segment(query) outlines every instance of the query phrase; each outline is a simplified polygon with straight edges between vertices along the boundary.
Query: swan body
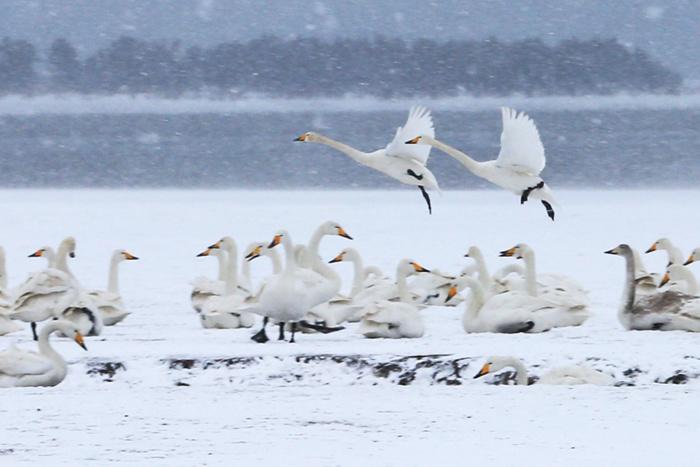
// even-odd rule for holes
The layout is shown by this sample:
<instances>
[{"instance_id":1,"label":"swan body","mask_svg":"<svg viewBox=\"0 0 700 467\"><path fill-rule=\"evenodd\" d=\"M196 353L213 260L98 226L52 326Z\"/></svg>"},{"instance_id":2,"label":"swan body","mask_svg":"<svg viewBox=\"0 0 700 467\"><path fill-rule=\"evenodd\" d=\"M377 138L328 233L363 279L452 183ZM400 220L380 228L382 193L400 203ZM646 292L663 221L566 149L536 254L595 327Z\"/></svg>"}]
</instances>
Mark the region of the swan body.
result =
<instances>
[{"instance_id":1,"label":"swan body","mask_svg":"<svg viewBox=\"0 0 700 467\"><path fill-rule=\"evenodd\" d=\"M693 295L697 296L700 292L698 285L697 279L689 268L683 265L677 264L673 264L667 267L667 271L660 282L659 287L667 286L669 290L675 290L689 295Z\"/></svg>"},{"instance_id":2,"label":"swan body","mask_svg":"<svg viewBox=\"0 0 700 467\"><path fill-rule=\"evenodd\" d=\"M204 328L228 329L235 328L249 328L255 324L255 319L253 314L242 309L246 301L246 297L238 286L238 256L236 242L230 237L225 237L208 248L213 249L224 249L226 253L226 267L224 295L212 297L204 303L200 317L201 323Z\"/></svg>"},{"instance_id":3,"label":"swan body","mask_svg":"<svg viewBox=\"0 0 700 467\"><path fill-rule=\"evenodd\" d=\"M604 253L621 256L626 260L626 276L623 297L623 302L618 312L618 319L627 330L657 330L661 331L680 330L695 332L700 332L700 297L672 290L661 291L652 295L638 296L636 292L634 254L628 244L622 244Z\"/></svg>"},{"instance_id":4,"label":"swan body","mask_svg":"<svg viewBox=\"0 0 700 467\"><path fill-rule=\"evenodd\" d=\"M63 381L67 373L67 366L65 360L52 347L49 342L49 336L53 333L58 331L71 338L86 351L82 336L74 324L65 320L57 320L48 322L41 330L38 339L39 353L19 349L14 346L0 353L0 387L52 386L56 385Z\"/></svg>"},{"instance_id":5,"label":"swan body","mask_svg":"<svg viewBox=\"0 0 700 467\"><path fill-rule=\"evenodd\" d=\"M208 249L198 254L197 257L207 257L212 256L218 260L218 274L216 279L212 279L204 276L197 277L190 283L193 287L191 294L191 299L192 305L197 313L201 313L204 304L211 298L215 296L220 296L224 294L226 268L227 260L225 251L219 248L215 249Z\"/></svg>"},{"instance_id":6,"label":"swan body","mask_svg":"<svg viewBox=\"0 0 700 467\"><path fill-rule=\"evenodd\" d=\"M604 386L609 386L614 385L615 381L611 376L589 367L572 365L553 369L542 375L537 382L538 384L561 385L582 385L586 384ZM529 381L526 367L521 360L514 357L493 356L488 358L486 362L474 377L475 379L490 373L494 373L506 368L512 368L516 371L515 376L516 384L521 385L528 385Z\"/></svg>"},{"instance_id":7,"label":"swan body","mask_svg":"<svg viewBox=\"0 0 700 467\"><path fill-rule=\"evenodd\" d=\"M294 141L319 143L329 146L345 154L358 163L378 171L404 184L419 187L428 206L430 213L432 209L429 195L426 190L439 190L439 185L434 175L426 166L430 151L428 146L413 146L405 144L406 141L419 135L434 137L435 132L430 111L423 107L415 106L410 109L408 118L404 126L398 128L393 140L384 148L369 153L360 151L345 144L312 132L306 132Z\"/></svg>"},{"instance_id":8,"label":"swan body","mask_svg":"<svg viewBox=\"0 0 700 467\"><path fill-rule=\"evenodd\" d=\"M115 250L111 257L108 275L108 284L106 290L92 290L88 292L88 296L93 302L101 316L105 326L111 326L117 324L127 317L130 313L125 309L122 297L119 289L118 266L122 261L129 261L138 260L139 258L124 250Z\"/></svg>"},{"instance_id":9,"label":"swan body","mask_svg":"<svg viewBox=\"0 0 700 467\"><path fill-rule=\"evenodd\" d=\"M521 198L521 205L530 198L539 199L545 207L549 217L553 220L555 215L553 208L556 202L551 191L539 175L546 165L544 148L534 121L524 113L505 107L501 111L503 128L501 135L501 147L500 152L496 160L481 162L474 160L466 154L436 139L430 134L419 135L405 142L409 144L424 145L431 146L453 157L475 175L516 194Z\"/></svg>"},{"instance_id":10,"label":"swan body","mask_svg":"<svg viewBox=\"0 0 700 467\"><path fill-rule=\"evenodd\" d=\"M5 256L4 248L0 247L0 336L21 330L22 328L18 323L9 318L11 310L11 297L7 289L7 280Z\"/></svg>"},{"instance_id":11,"label":"swan body","mask_svg":"<svg viewBox=\"0 0 700 467\"><path fill-rule=\"evenodd\" d=\"M399 262L396 273L399 293L399 301L379 300L368 305L364 310L358 332L369 338L418 338L423 336L425 329L423 320L407 289L406 282L406 277L419 273L431 273L416 262L409 259L404 259Z\"/></svg>"},{"instance_id":12,"label":"swan body","mask_svg":"<svg viewBox=\"0 0 700 467\"><path fill-rule=\"evenodd\" d=\"M648 273L644 265L640 254L636 249L630 248L634 257L635 273L636 293L639 295L646 295L658 293L658 289L661 277L658 273Z\"/></svg>"},{"instance_id":13,"label":"swan body","mask_svg":"<svg viewBox=\"0 0 700 467\"><path fill-rule=\"evenodd\" d=\"M66 256L74 256L75 241L71 236L62 241L56 256L48 246L34 252L30 257L47 257L50 267L32 274L13 293L11 312L9 316L13 319L28 322L37 322L60 316L79 296L79 286L68 269L66 261Z\"/></svg>"}]
</instances>

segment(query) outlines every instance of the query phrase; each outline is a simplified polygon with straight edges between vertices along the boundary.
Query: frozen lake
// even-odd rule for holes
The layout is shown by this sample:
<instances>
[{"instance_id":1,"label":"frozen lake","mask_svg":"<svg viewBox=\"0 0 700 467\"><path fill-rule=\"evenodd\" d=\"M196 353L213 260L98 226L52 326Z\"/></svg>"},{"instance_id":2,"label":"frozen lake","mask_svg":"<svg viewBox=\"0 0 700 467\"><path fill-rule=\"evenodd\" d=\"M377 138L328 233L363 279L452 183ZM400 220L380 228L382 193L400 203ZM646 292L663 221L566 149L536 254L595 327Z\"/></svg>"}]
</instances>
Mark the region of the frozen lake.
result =
<instances>
[{"instance_id":1,"label":"frozen lake","mask_svg":"<svg viewBox=\"0 0 700 467\"><path fill-rule=\"evenodd\" d=\"M410 191L174 191L0 190L0 207L6 219L1 241L7 252L10 283L15 284L43 264L25 256L39 247L73 234L79 243L71 268L84 286L103 287L110 250L124 247L142 259L121 266L122 292L133 315L99 337L87 339L88 353L69 342L57 340L56 347L71 363L68 379L55 388L2 389L0 411L0 465L206 465L303 463L307 465L463 465L467 463L508 466L531 459L550 465L694 465L700 366L696 333L625 332L615 318L623 283L623 260L601 253L623 241L643 250L659 237L670 236L685 253L699 245L700 220L685 208L700 203L700 191L556 191L562 206L556 223L550 222L537 204L520 206L516 196L496 191L448 191L434 198L434 216L427 216L419 192ZM328 238L321 244L322 256L329 259L345 246L357 247L367 261L392 274L397 260L409 256L427 267L456 272L467 262L462 256L470 244L480 245L492 269L513 261L497 257L498 251L525 241L536 250L538 271L569 274L590 290L592 318L583 326L536 335L465 335L460 324L462 309L436 307L423 311L427 332L421 340L363 340L354 327L331 335L300 335L296 345L274 342L264 345L251 343L249 330L203 330L189 304L190 279L215 272L214 261L194 255L226 233L234 236L241 248L253 240L269 240L277 228L286 227L296 241L305 241L320 222L330 219L339 222L356 239ZM560 364L583 363L613 375L622 387L492 386L489 379L471 379L487 355L513 354L522 358L535 375ZM407 385L399 385L403 371L427 355L437 362L460 359L460 373L439 379L444 366L417 371ZM0 346L32 346L28 330L0 338ZM666 258L661 252L643 256L650 271L662 271ZM87 374L108 362L123 364L113 375ZM270 266L255 262L254 277L264 276ZM386 362L401 364L384 375L376 369ZM682 374L687 385L660 384ZM351 267L341 263L338 270L348 278ZM366 368L344 362L368 361Z\"/></svg>"},{"instance_id":2,"label":"frozen lake","mask_svg":"<svg viewBox=\"0 0 700 467\"><path fill-rule=\"evenodd\" d=\"M281 100L243 101L171 101L157 102L110 98L92 101L40 98L30 101L7 98L0 100L0 140L2 144L0 187L183 187L270 188L395 188L395 181L355 164L345 156L326 147L293 143L292 139L307 130L320 132L366 151L383 148L406 118L408 108L417 101L398 102L333 100L329 102ZM538 125L549 161L544 176L553 187L693 187L700 176L700 166L696 162L700 123L700 107L697 96L662 96L642 98L576 98L441 100L424 102L434 106L434 118L438 137L480 160L493 159L499 152L501 124L498 105L511 105L530 114ZM470 176L456 161L434 150L430 166L444 188L472 189L485 187L487 183Z\"/></svg>"}]
</instances>

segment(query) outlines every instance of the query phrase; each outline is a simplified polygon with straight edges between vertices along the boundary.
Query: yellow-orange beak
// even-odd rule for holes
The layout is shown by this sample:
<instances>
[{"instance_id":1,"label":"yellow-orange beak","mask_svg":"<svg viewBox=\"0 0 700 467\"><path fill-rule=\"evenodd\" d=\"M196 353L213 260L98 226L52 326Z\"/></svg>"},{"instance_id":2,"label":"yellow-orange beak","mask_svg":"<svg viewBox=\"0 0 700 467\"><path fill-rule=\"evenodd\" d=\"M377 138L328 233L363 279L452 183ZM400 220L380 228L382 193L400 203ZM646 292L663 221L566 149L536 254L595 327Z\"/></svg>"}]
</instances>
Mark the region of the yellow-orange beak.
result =
<instances>
[{"instance_id":1,"label":"yellow-orange beak","mask_svg":"<svg viewBox=\"0 0 700 467\"><path fill-rule=\"evenodd\" d=\"M667 284L670 280L670 276L668 272L666 272L662 278L659 284L659 287L661 287Z\"/></svg>"},{"instance_id":2,"label":"yellow-orange beak","mask_svg":"<svg viewBox=\"0 0 700 467\"><path fill-rule=\"evenodd\" d=\"M458 291L457 287L453 285L454 286L451 286L447 294L447 296L445 300L445 303L449 302L453 297L457 295Z\"/></svg>"},{"instance_id":3,"label":"yellow-orange beak","mask_svg":"<svg viewBox=\"0 0 700 467\"><path fill-rule=\"evenodd\" d=\"M490 371L490 365L489 363L485 363L480 370L474 377L474 379L476 379L485 375L489 373Z\"/></svg>"},{"instance_id":4,"label":"yellow-orange beak","mask_svg":"<svg viewBox=\"0 0 700 467\"><path fill-rule=\"evenodd\" d=\"M42 249L38 249L40 250L37 250L33 253L27 256L30 257L42 257L44 252L44 250Z\"/></svg>"},{"instance_id":5,"label":"yellow-orange beak","mask_svg":"<svg viewBox=\"0 0 700 467\"><path fill-rule=\"evenodd\" d=\"M684 264L686 266L691 264L695 261L694 256L694 254L691 254L688 259Z\"/></svg>"},{"instance_id":6,"label":"yellow-orange beak","mask_svg":"<svg viewBox=\"0 0 700 467\"><path fill-rule=\"evenodd\" d=\"M657 245L658 244L654 243L644 252L647 253L653 252L657 250Z\"/></svg>"},{"instance_id":7,"label":"yellow-orange beak","mask_svg":"<svg viewBox=\"0 0 700 467\"><path fill-rule=\"evenodd\" d=\"M85 350L87 350L87 348L84 343L84 339L82 335L78 332L76 332L74 339L77 344Z\"/></svg>"},{"instance_id":8,"label":"yellow-orange beak","mask_svg":"<svg viewBox=\"0 0 700 467\"><path fill-rule=\"evenodd\" d=\"M328 264L333 263L342 262L344 258L344 253L342 252L328 262L330 263Z\"/></svg>"},{"instance_id":9,"label":"yellow-orange beak","mask_svg":"<svg viewBox=\"0 0 700 467\"><path fill-rule=\"evenodd\" d=\"M415 272L419 273L424 272L429 273L430 271L430 270L425 268L419 264L415 262L411 262L411 264L413 267Z\"/></svg>"},{"instance_id":10,"label":"yellow-orange beak","mask_svg":"<svg viewBox=\"0 0 700 467\"><path fill-rule=\"evenodd\" d=\"M126 260L138 260L139 258L130 253L126 251L122 253L123 254Z\"/></svg>"},{"instance_id":11,"label":"yellow-orange beak","mask_svg":"<svg viewBox=\"0 0 700 467\"><path fill-rule=\"evenodd\" d=\"M338 227L337 230L337 234L340 236L350 240L353 240L353 237L348 234L347 233L342 227Z\"/></svg>"},{"instance_id":12,"label":"yellow-orange beak","mask_svg":"<svg viewBox=\"0 0 700 467\"><path fill-rule=\"evenodd\" d=\"M273 238L273 239L268 246L268 248L273 248L281 243L281 240L282 236L280 235L275 235Z\"/></svg>"},{"instance_id":13,"label":"yellow-orange beak","mask_svg":"<svg viewBox=\"0 0 700 467\"><path fill-rule=\"evenodd\" d=\"M300 136L294 139L294 141L303 142L307 141L308 135L305 133Z\"/></svg>"},{"instance_id":14,"label":"yellow-orange beak","mask_svg":"<svg viewBox=\"0 0 700 467\"><path fill-rule=\"evenodd\" d=\"M418 136L414 138L405 142L405 144L418 144L422 137L420 136Z\"/></svg>"},{"instance_id":15,"label":"yellow-orange beak","mask_svg":"<svg viewBox=\"0 0 700 467\"><path fill-rule=\"evenodd\" d=\"M211 250L210 249L206 249L206 250L196 255L198 257L205 257L210 255L211 254Z\"/></svg>"},{"instance_id":16,"label":"yellow-orange beak","mask_svg":"<svg viewBox=\"0 0 700 467\"><path fill-rule=\"evenodd\" d=\"M502 250L499 254L500 257L511 257L515 255L516 253L516 248L514 247L511 248L503 251Z\"/></svg>"},{"instance_id":17,"label":"yellow-orange beak","mask_svg":"<svg viewBox=\"0 0 700 467\"><path fill-rule=\"evenodd\" d=\"M220 240L215 243L209 246L208 249L220 249L221 245L221 240Z\"/></svg>"}]
</instances>

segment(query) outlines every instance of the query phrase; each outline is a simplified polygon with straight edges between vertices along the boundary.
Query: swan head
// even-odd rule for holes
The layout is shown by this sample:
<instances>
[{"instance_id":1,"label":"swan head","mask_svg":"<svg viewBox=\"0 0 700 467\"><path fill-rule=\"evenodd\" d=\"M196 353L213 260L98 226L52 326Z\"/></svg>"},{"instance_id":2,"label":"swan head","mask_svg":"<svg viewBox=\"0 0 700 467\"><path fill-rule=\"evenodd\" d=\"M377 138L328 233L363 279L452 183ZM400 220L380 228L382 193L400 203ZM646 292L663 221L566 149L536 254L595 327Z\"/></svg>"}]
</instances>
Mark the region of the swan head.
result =
<instances>
[{"instance_id":1,"label":"swan head","mask_svg":"<svg viewBox=\"0 0 700 467\"><path fill-rule=\"evenodd\" d=\"M337 235L345 238L353 241L353 237L349 235L341 225L336 222L332 221L327 221L322 224L319 228L323 234L328 235Z\"/></svg>"},{"instance_id":2,"label":"swan head","mask_svg":"<svg viewBox=\"0 0 700 467\"><path fill-rule=\"evenodd\" d=\"M528 253L532 251L528 245L520 243L509 249L501 251L499 254L500 257L514 257L517 259L521 259Z\"/></svg>"},{"instance_id":3,"label":"swan head","mask_svg":"<svg viewBox=\"0 0 700 467\"><path fill-rule=\"evenodd\" d=\"M430 273L431 271L418 263L410 259L403 259L399 264L397 272L406 276L410 276L419 273Z\"/></svg>"},{"instance_id":4,"label":"swan head","mask_svg":"<svg viewBox=\"0 0 700 467\"><path fill-rule=\"evenodd\" d=\"M59 251L62 250L67 252L69 257L75 258L76 241L74 237L66 237L59 246Z\"/></svg>"},{"instance_id":5,"label":"swan head","mask_svg":"<svg viewBox=\"0 0 700 467\"><path fill-rule=\"evenodd\" d=\"M279 245L284 239L288 237L288 233L284 230L279 230L274 236L270 243L269 242L268 248L273 248Z\"/></svg>"},{"instance_id":6,"label":"swan head","mask_svg":"<svg viewBox=\"0 0 700 467\"><path fill-rule=\"evenodd\" d=\"M490 373L494 373L499 371L507 367L512 366L513 359L509 357L492 356L487 358L487 361L483 365L479 371L473 378L476 379L486 375Z\"/></svg>"},{"instance_id":7,"label":"swan head","mask_svg":"<svg viewBox=\"0 0 700 467\"><path fill-rule=\"evenodd\" d=\"M79 346L85 350L87 350L84 340L83 335L79 331L75 325L75 324L67 320L58 320L53 322L55 329L59 331L64 335L68 337L73 339Z\"/></svg>"},{"instance_id":8,"label":"swan head","mask_svg":"<svg viewBox=\"0 0 700 467\"><path fill-rule=\"evenodd\" d=\"M621 244L616 247L611 249L604 252L605 254L618 255L632 255L632 251L628 244Z\"/></svg>"},{"instance_id":9,"label":"swan head","mask_svg":"<svg viewBox=\"0 0 700 467\"><path fill-rule=\"evenodd\" d=\"M218 241L208 247L208 249L217 249L230 248L235 247L235 243L232 237L227 236L222 238Z\"/></svg>"},{"instance_id":10,"label":"swan head","mask_svg":"<svg viewBox=\"0 0 700 467\"><path fill-rule=\"evenodd\" d=\"M405 141L405 144L414 144L412 145L419 144L427 144L425 140L426 137L422 135L420 135L407 141Z\"/></svg>"},{"instance_id":11,"label":"swan head","mask_svg":"<svg viewBox=\"0 0 700 467\"><path fill-rule=\"evenodd\" d=\"M664 249L668 250L673 246L668 238L660 238L649 247L645 252L646 253L650 253L656 251L660 249Z\"/></svg>"},{"instance_id":12,"label":"swan head","mask_svg":"<svg viewBox=\"0 0 700 467\"><path fill-rule=\"evenodd\" d=\"M483 257L483 256L480 249L476 246L470 246L466 254L464 254L464 257L477 259Z\"/></svg>"},{"instance_id":13,"label":"swan head","mask_svg":"<svg viewBox=\"0 0 700 467\"><path fill-rule=\"evenodd\" d=\"M130 261L137 260L140 258L136 256L125 250L116 250L115 253L121 260L125 260Z\"/></svg>"},{"instance_id":14,"label":"swan head","mask_svg":"<svg viewBox=\"0 0 700 467\"><path fill-rule=\"evenodd\" d=\"M318 139L319 135L313 132L306 132L301 135L293 140L293 141L298 142L313 142L318 141Z\"/></svg>"},{"instance_id":15,"label":"swan head","mask_svg":"<svg viewBox=\"0 0 700 467\"><path fill-rule=\"evenodd\" d=\"M248 250L246 255L245 255L244 259L249 262L261 256L266 251L266 247L264 243L257 243L252 245Z\"/></svg>"},{"instance_id":16,"label":"swan head","mask_svg":"<svg viewBox=\"0 0 700 467\"><path fill-rule=\"evenodd\" d=\"M41 257L51 256L52 251L53 251L51 247L47 246L46 246L37 250L28 256L28 257L32 258Z\"/></svg>"},{"instance_id":17,"label":"swan head","mask_svg":"<svg viewBox=\"0 0 700 467\"><path fill-rule=\"evenodd\" d=\"M691 264L699 259L700 259L700 248L695 248L691 253L688 259L684 264L684 266L690 265Z\"/></svg>"},{"instance_id":18,"label":"swan head","mask_svg":"<svg viewBox=\"0 0 700 467\"><path fill-rule=\"evenodd\" d=\"M335 263L345 261L358 259L360 255L354 248L347 248L342 250L339 254L329 261L329 263Z\"/></svg>"}]
</instances>

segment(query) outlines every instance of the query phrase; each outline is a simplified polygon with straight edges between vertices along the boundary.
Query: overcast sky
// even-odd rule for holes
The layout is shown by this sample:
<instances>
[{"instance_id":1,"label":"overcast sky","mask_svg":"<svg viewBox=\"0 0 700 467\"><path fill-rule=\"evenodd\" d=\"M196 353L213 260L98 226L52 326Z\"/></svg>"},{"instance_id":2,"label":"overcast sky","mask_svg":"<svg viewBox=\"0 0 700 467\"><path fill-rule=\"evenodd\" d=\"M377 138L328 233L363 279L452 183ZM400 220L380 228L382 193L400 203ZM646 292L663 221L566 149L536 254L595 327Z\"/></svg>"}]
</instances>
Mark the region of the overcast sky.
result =
<instances>
[{"instance_id":1,"label":"overcast sky","mask_svg":"<svg viewBox=\"0 0 700 467\"><path fill-rule=\"evenodd\" d=\"M43 47L58 37L67 37L85 53L122 35L129 35L151 39L178 39L187 44L208 44L237 39L250 39L267 33L284 37L292 35L313 35L325 38L340 36L369 37L379 34L413 39L422 37L444 40L455 38L478 39L493 36L507 40L536 37L554 41L572 37L617 37L624 43L641 47L687 77L700 80L700 0L449 0L429 2L422 0L387 1L377 0L326 1L275 0L1 0L0 5L0 36L29 39Z\"/></svg>"}]
</instances>

